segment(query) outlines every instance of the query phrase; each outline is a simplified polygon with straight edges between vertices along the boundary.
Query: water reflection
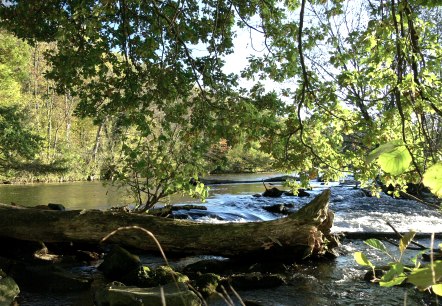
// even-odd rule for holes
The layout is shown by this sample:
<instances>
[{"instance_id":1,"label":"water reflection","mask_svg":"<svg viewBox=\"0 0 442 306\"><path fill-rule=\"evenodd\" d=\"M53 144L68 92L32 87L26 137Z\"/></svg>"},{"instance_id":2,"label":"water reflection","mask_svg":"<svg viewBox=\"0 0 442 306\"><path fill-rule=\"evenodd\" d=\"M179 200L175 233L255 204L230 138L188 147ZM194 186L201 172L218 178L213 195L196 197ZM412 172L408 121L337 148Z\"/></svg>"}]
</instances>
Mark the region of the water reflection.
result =
<instances>
[{"instance_id":1,"label":"water reflection","mask_svg":"<svg viewBox=\"0 0 442 306\"><path fill-rule=\"evenodd\" d=\"M21 185L0 185L0 203L14 203L26 206L32 206L53 203L59 203L64 205L68 209L106 209L113 206L130 204L134 204L133 197L123 188L119 188L108 182L93 181L95 182L42 183ZM210 197L215 198L221 195L230 194L234 195L237 194L250 195L256 193L260 193L265 189L261 182L254 184L242 184L216 185L210 186ZM239 180L260 180L271 177L278 176L277 174L241 174L239 175L218 175L209 177L210 179ZM161 203L168 203L172 204L183 203L200 203L200 201L180 194L176 194L164 199Z\"/></svg>"},{"instance_id":2,"label":"water reflection","mask_svg":"<svg viewBox=\"0 0 442 306\"><path fill-rule=\"evenodd\" d=\"M26 206L32 206L51 203L58 203L62 204L69 209L104 209L116 205L127 204L131 203L131 198L125 191L109 185L105 185L101 182L75 182L73 183L56 183L38 184L16 185L4 185L0 186L0 203L14 203Z\"/></svg>"}]
</instances>

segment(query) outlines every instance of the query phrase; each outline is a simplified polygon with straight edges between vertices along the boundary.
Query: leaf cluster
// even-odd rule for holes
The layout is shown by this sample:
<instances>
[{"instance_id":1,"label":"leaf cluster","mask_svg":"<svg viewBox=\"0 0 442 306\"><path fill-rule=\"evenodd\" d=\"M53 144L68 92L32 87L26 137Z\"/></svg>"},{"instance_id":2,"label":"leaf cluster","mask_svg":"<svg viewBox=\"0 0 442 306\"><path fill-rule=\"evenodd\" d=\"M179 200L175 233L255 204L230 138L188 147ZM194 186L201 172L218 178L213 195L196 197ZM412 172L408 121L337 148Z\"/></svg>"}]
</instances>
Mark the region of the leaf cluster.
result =
<instances>
[{"instance_id":1,"label":"leaf cluster","mask_svg":"<svg viewBox=\"0 0 442 306\"><path fill-rule=\"evenodd\" d=\"M405 252L415 235L415 231L411 231L404 235L400 240L398 248L400 255L397 259L386 247L379 239L367 239L364 243L376 250L389 257L393 262L389 263L386 273L379 279L375 277L375 265L368 259L364 253L360 252L355 252L354 257L357 263L362 266L369 266L373 271L374 277L372 281L377 282L383 287L388 287L401 285L405 282L415 285L420 290L429 290L438 295L442 295L441 286L442 288L442 261L435 261L422 267L418 257L427 250L424 250L411 259L413 266L408 266L402 263L402 258Z\"/></svg>"}]
</instances>

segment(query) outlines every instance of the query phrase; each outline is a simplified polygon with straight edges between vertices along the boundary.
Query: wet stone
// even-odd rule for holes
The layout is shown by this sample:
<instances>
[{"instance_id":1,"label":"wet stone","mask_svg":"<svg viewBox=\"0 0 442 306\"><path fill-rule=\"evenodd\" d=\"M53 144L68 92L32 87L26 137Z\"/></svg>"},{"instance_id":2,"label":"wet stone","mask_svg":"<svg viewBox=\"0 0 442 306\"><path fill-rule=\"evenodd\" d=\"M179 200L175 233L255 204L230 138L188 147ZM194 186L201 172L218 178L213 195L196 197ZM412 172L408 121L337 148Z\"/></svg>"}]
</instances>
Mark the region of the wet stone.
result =
<instances>
[{"instance_id":1,"label":"wet stone","mask_svg":"<svg viewBox=\"0 0 442 306\"><path fill-rule=\"evenodd\" d=\"M0 305L12 305L13 302L20 292L20 290L17 284L14 280L14 279L8 276L0 269Z\"/></svg>"},{"instance_id":2,"label":"wet stone","mask_svg":"<svg viewBox=\"0 0 442 306\"><path fill-rule=\"evenodd\" d=\"M62 204L52 203L50 203L47 205L49 209L54 210L60 211L64 211L66 210L64 205Z\"/></svg>"},{"instance_id":3,"label":"wet stone","mask_svg":"<svg viewBox=\"0 0 442 306\"><path fill-rule=\"evenodd\" d=\"M287 204L274 204L276 205L267 206L263 207L263 209L269 212L273 213L284 214L288 214L289 212L289 208L293 208L293 205Z\"/></svg>"},{"instance_id":4,"label":"wet stone","mask_svg":"<svg viewBox=\"0 0 442 306\"><path fill-rule=\"evenodd\" d=\"M375 279L375 278L378 279L382 278L383 274L384 276L386 272L384 270L380 269L375 269L375 271L373 274L373 270L369 270L364 276L364 280L367 281L371 281Z\"/></svg>"},{"instance_id":5,"label":"wet stone","mask_svg":"<svg viewBox=\"0 0 442 306\"><path fill-rule=\"evenodd\" d=\"M126 274L133 270L138 270L141 264L139 257L130 253L130 252L120 246L116 245L111 250L111 251L104 256L103 261L98 268L108 279L120 281Z\"/></svg>"},{"instance_id":6,"label":"wet stone","mask_svg":"<svg viewBox=\"0 0 442 306\"><path fill-rule=\"evenodd\" d=\"M224 260L208 259L206 260L202 260L186 266L183 272L189 276L193 274L200 273L208 273L223 274L223 275L232 273L232 271L237 269L239 265L238 263L231 260Z\"/></svg>"},{"instance_id":7,"label":"wet stone","mask_svg":"<svg viewBox=\"0 0 442 306\"><path fill-rule=\"evenodd\" d=\"M206 273L202 274L198 274L192 282L195 289L205 297L207 297L217 292L217 288L220 283L222 279L219 275L212 273Z\"/></svg>"},{"instance_id":8,"label":"wet stone","mask_svg":"<svg viewBox=\"0 0 442 306\"><path fill-rule=\"evenodd\" d=\"M229 276L229 281L231 285L234 289L244 290L248 290L278 287L282 285L286 284L285 277L279 274L264 274L260 272L254 272L252 273L236 274Z\"/></svg>"},{"instance_id":9,"label":"wet stone","mask_svg":"<svg viewBox=\"0 0 442 306\"><path fill-rule=\"evenodd\" d=\"M67 268L65 268L57 264L41 264L39 265L30 266L28 265L16 266L11 273L14 277L18 284L28 291L63 292L67 292L87 290L91 287L92 278L76 273L74 273Z\"/></svg>"},{"instance_id":10,"label":"wet stone","mask_svg":"<svg viewBox=\"0 0 442 306\"><path fill-rule=\"evenodd\" d=\"M130 306L153 305L163 305L163 298L166 305L179 306L198 306L202 304L198 296L183 283L171 283L164 286L160 286L152 288L143 288L126 286L117 282L113 282L95 293L95 305L100 306L109 306L126 305Z\"/></svg>"},{"instance_id":11,"label":"wet stone","mask_svg":"<svg viewBox=\"0 0 442 306\"><path fill-rule=\"evenodd\" d=\"M270 189L266 189L262 195L264 197L281 197L284 192L275 187L274 187Z\"/></svg>"}]
</instances>

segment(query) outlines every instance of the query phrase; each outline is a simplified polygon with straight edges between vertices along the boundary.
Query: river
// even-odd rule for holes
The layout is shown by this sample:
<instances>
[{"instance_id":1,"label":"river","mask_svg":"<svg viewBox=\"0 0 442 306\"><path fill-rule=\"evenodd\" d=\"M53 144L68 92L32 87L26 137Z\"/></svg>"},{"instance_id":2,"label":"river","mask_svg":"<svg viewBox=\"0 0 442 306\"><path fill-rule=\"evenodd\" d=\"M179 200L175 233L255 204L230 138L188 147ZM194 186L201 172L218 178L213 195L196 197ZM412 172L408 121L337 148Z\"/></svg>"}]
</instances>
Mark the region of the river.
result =
<instances>
[{"instance_id":1,"label":"river","mask_svg":"<svg viewBox=\"0 0 442 306\"><path fill-rule=\"evenodd\" d=\"M204 204L208 209L191 213L188 218L200 222L241 222L267 220L282 217L264 210L265 206L277 204L293 204L292 210L297 210L325 188L331 188L330 208L335 212L334 233L353 231L388 232L392 231L387 221L400 231L413 230L426 233L442 233L442 216L440 212L413 201L405 200L395 200L386 195L375 197L367 197L362 191L351 186L343 186L336 183L326 186L312 181L313 187L310 197L301 198L285 196L275 199L252 196L264 190L262 183L241 183L210 186L210 195ZM244 299L263 305L438 305L442 301L408 287L381 288L377 285L369 283L363 280L365 269L356 265L353 259L354 251L364 251L375 264L382 265L387 263L386 259L367 247L361 240L343 240L339 251L341 256L332 261L306 262L298 265L290 280L288 285L269 290L239 291L240 296ZM100 182L80 182L76 183L20 185L0 185L0 203L14 203L30 206L51 203L61 203L68 209L98 208L102 209L131 203L131 199L123 190L110 186L105 186ZM84 305L84 296L51 296L51 300L40 295L26 293L21 305ZM232 179L240 181L260 179L273 176L260 174L215 177L221 179ZM173 197L167 200L176 205L188 203L200 204L196 199ZM224 305L222 301L214 299L208 305ZM420 243L429 245L429 239L420 239ZM150 257L145 257L144 262L156 261ZM395 246L389 246L394 253ZM415 252L410 252L408 256L413 256ZM436 246L442 241L436 241Z\"/></svg>"}]
</instances>

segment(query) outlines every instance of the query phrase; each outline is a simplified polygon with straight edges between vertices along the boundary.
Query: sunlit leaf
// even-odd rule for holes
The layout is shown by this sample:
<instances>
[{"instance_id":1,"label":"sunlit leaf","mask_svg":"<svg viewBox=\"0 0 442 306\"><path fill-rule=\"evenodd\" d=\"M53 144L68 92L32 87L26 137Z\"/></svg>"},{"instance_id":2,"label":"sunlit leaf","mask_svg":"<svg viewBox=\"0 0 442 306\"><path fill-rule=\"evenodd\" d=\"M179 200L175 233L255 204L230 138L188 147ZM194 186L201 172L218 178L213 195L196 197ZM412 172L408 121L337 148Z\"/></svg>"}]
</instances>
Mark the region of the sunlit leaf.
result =
<instances>
[{"instance_id":1,"label":"sunlit leaf","mask_svg":"<svg viewBox=\"0 0 442 306\"><path fill-rule=\"evenodd\" d=\"M359 265L365 266L374 267L374 266L367 258L362 252L355 252L354 254L354 258Z\"/></svg>"},{"instance_id":2,"label":"sunlit leaf","mask_svg":"<svg viewBox=\"0 0 442 306\"><path fill-rule=\"evenodd\" d=\"M416 233L417 232L411 231L410 231L402 237L399 243L399 249L401 253L403 253L410 243L414 237Z\"/></svg>"},{"instance_id":3,"label":"sunlit leaf","mask_svg":"<svg viewBox=\"0 0 442 306\"><path fill-rule=\"evenodd\" d=\"M386 247L380 240L373 238L372 239L368 239L364 241L364 243L371 247L384 253L388 255L390 255Z\"/></svg>"},{"instance_id":4,"label":"sunlit leaf","mask_svg":"<svg viewBox=\"0 0 442 306\"><path fill-rule=\"evenodd\" d=\"M407 278L408 277L404 274L403 274L396 277L389 281L381 281L379 282L380 286L385 287L390 287L399 285L403 283Z\"/></svg>"},{"instance_id":5,"label":"sunlit leaf","mask_svg":"<svg viewBox=\"0 0 442 306\"><path fill-rule=\"evenodd\" d=\"M377 148L370 152L366 159L366 163L370 163L377 159L381 154L388 153L393 151L398 147L403 146L403 142L400 140L394 140L381 145Z\"/></svg>"},{"instance_id":6,"label":"sunlit leaf","mask_svg":"<svg viewBox=\"0 0 442 306\"><path fill-rule=\"evenodd\" d=\"M437 295L442 296L442 284L437 284L432 286L432 291Z\"/></svg>"},{"instance_id":7,"label":"sunlit leaf","mask_svg":"<svg viewBox=\"0 0 442 306\"><path fill-rule=\"evenodd\" d=\"M423 176L423 184L428 187L429 187L432 192L438 197L442 197L442 162L440 162L436 164L427 169Z\"/></svg>"},{"instance_id":8,"label":"sunlit leaf","mask_svg":"<svg viewBox=\"0 0 442 306\"><path fill-rule=\"evenodd\" d=\"M379 284L384 287L389 287L401 284L406 278L406 275L402 272L404 272L404 265L400 263L394 263L390 265L390 268L388 272L382 276L381 280L380 280Z\"/></svg>"},{"instance_id":9,"label":"sunlit leaf","mask_svg":"<svg viewBox=\"0 0 442 306\"><path fill-rule=\"evenodd\" d=\"M408 169L411 162L412 158L410 154L405 146L401 146L396 148L392 151L387 153L387 152L380 155L378 159L378 163L383 171L393 175L399 175L403 173Z\"/></svg>"},{"instance_id":10,"label":"sunlit leaf","mask_svg":"<svg viewBox=\"0 0 442 306\"><path fill-rule=\"evenodd\" d=\"M413 284L419 288L420 289L426 289L433 285L434 284L433 277L433 273L431 265L427 265L426 267L418 269L412 272L408 277L408 282ZM442 261L436 261L433 266L435 279L437 280L442 277Z\"/></svg>"}]
</instances>

